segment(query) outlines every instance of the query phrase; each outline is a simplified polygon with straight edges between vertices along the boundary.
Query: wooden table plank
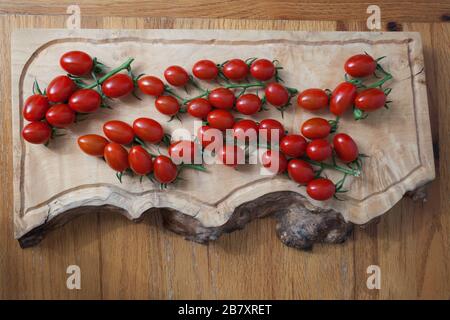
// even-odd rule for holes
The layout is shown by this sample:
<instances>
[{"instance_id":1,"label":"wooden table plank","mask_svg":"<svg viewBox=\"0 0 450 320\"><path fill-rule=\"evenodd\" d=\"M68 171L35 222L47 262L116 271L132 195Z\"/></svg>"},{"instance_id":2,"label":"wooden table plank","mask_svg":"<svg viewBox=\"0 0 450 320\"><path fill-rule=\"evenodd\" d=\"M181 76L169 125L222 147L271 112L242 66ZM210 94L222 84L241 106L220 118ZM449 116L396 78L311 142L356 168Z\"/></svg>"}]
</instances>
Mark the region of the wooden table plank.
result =
<instances>
[{"instance_id":1,"label":"wooden table plank","mask_svg":"<svg viewBox=\"0 0 450 320\"><path fill-rule=\"evenodd\" d=\"M450 298L449 236L450 232L449 175L449 132L450 118L448 107L450 100L447 85L450 79L450 68L448 60L450 30L447 24L415 24L404 24L405 30L421 31L424 43L434 143L440 147L438 179L431 184L429 201L424 206L406 199L381 218L381 223L355 232L353 239L342 245L318 245L313 252L303 252L284 247L276 238L273 219L265 219L251 223L245 230L228 235L207 246L193 244L163 229L161 217L157 214L145 217L140 224L133 224L121 216L102 212L77 219L50 234L38 247L21 250L12 235L11 170L0 170L0 179L8 182L0 187L2 199L0 221L0 298L7 298L241 298L269 298L288 299L311 298ZM365 23L343 22L256 21L223 19L184 19L162 18L87 17L82 19L82 28L220 28L314 30L334 30L342 27L348 30L365 30ZM3 131L0 140L0 160L2 168L12 168L11 150L9 44L10 29L21 27L65 27L65 16L0 15L2 56L0 62L2 68L0 106L3 115L0 120ZM82 271L82 291L65 289L66 267L70 264L78 264ZM379 264L382 271L382 290L369 291L366 287L366 267L371 264Z\"/></svg>"}]
</instances>

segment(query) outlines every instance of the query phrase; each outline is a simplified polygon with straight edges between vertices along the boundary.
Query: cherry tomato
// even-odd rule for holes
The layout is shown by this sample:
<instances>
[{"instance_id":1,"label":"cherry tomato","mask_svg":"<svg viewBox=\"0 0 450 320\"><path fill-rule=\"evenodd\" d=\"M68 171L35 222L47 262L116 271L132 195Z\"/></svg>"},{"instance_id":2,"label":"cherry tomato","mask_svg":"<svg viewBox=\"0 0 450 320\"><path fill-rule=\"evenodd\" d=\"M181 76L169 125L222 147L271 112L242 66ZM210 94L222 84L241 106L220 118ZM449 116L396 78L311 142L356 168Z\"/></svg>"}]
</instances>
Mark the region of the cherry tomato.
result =
<instances>
[{"instance_id":1,"label":"cherry tomato","mask_svg":"<svg viewBox=\"0 0 450 320\"><path fill-rule=\"evenodd\" d=\"M266 81L272 78L275 74L276 70L274 64L270 60L264 59L259 59L254 61L251 65L250 70L251 75L256 79L262 81Z\"/></svg>"},{"instance_id":2,"label":"cherry tomato","mask_svg":"<svg viewBox=\"0 0 450 320\"><path fill-rule=\"evenodd\" d=\"M383 107L386 102L386 97L385 92L377 88L369 88L358 93L355 100L355 104L356 108L360 109L367 112L373 111Z\"/></svg>"},{"instance_id":3,"label":"cherry tomato","mask_svg":"<svg viewBox=\"0 0 450 320\"><path fill-rule=\"evenodd\" d=\"M219 109L229 109L233 108L235 100L235 98L234 93L230 90L226 88L217 88L212 90L209 94L208 99L212 106Z\"/></svg>"},{"instance_id":4,"label":"cherry tomato","mask_svg":"<svg viewBox=\"0 0 450 320\"><path fill-rule=\"evenodd\" d=\"M117 143L113 142L109 142L104 149L104 157L108 165L114 170L118 172L122 172L129 168L128 153L126 149L121 145Z\"/></svg>"},{"instance_id":5,"label":"cherry tomato","mask_svg":"<svg viewBox=\"0 0 450 320\"><path fill-rule=\"evenodd\" d=\"M49 101L55 103L62 103L67 101L72 94L77 88L75 83L68 76L62 75L54 78L49 84L46 90L46 94Z\"/></svg>"},{"instance_id":6,"label":"cherry tomato","mask_svg":"<svg viewBox=\"0 0 450 320\"><path fill-rule=\"evenodd\" d=\"M270 150L267 150L262 156L261 160L262 164L265 168L267 168L272 172L276 174L284 173L286 171L288 162L286 158L282 153Z\"/></svg>"},{"instance_id":7,"label":"cherry tomato","mask_svg":"<svg viewBox=\"0 0 450 320\"><path fill-rule=\"evenodd\" d=\"M134 139L135 135L133 130L131 126L126 123L122 121L116 120L106 122L103 126L103 131L107 138L114 142L125 145L130 144Z\"/></svg>"},{"instance_id":8,"label":"cherry tomato","mask_svg":"<svg viewBox=\"0 0 450 320\"><path fill-rule=\"evenodd\" d=\"M332 148L330 144L327 140L323 139L312 140L307 146L306 151L308 157L312 160L319 161L323 161L331 157L332 153Z\"/></svg>"},{"instance_id":9,"label":"cherry tomato","mask_svg":"<svg viewBox=\"0 0 450 320\"><path fill-rule=\"evenodd\" d=\"M357 145L352 138L348 135L344 133L339 133L334 136L333 141L333 145L337 155L342 161L347 162L351 162L357 159L359 152Z\"/></svg>"},{"instance_id":10,"label":"cherry tomato","mask_svg":"<svg viewBox=\"0 0 450 320\"><path fill-rule=\"evenodd\" d=\"M244 120L240 120L234 124L233 129L233 137L240 141L256 141L257 139L259 126L258 125L255 121L248 119L242 119Z\"/></svg>"},{"instance_id":11,"label":"cherry tomato","mask_svg":"<svg viewBox=\"0 0 450 320\"><path fill-rule=\"evenodd\" d=\"M189 76L185 69L179 66L174 65L176 66L171 66L166 69L164 73L164 76L168 83L176 87L185 86L189 80Z\"/></svg>"},{"instance_id":12,"label":"cherry tomato","mask_svg":"<svg viewBox=\"0 0 450 320\"><path fill-rule=\"evenodd\" d=\"M287 156L295 158L302 156L304 154L306 150L307 142L303 136L295 134L289 134L282 138L281 142L280 143L280 148L281 152L285 154Z\"/></svg>"},{"instance_id":13,"label":"cherry tomato","mask_svg":"<svg viewBox=\"0 0 450 320\"><path fill-rule=\"evenodd\" d=\"M167 95L163 95L158 97L155 101L155 106L157 110L163 114L170 116L174 116L178 113L180 109L180 105L177 99L171 96Z\"/></svg>"},{"instance_id":14,"label":"cherry tomato","mask_svg":"<svg viewBox=\"0 0 450 320\"><path fill-rule=\"evenodd\" d=\"M322 118L311 118L304 122L302 126L301 127L301 132L303 136L309 139L318 139L325 138L329 135L331 131L331 127L330 123L326 120Z\"/></svg>"},{"instance_id":15,"label":"cherry tomato","mask_svg":"<svg viewBox=\"0 0 450 320\"><path fill-rule=\"evenodd\" d=\"M133 123L133 130L137 137L146 142L154 143L158 143L162 140L164 136L164 132L162 127L159 122L149 118L137 118Z\"/></svg>"},{"instance_id":16,"label":"cherry tomato","mask_svg":"<svg viewBox=\"0 0 450 320\"><path fill-rule=\"evenodd\" d=\"M42 95L36 94L27 98L24 105L23 110L23 116L25 120L32 121L38 121L43 119L49 107L49 102L47 98Z\"/></svg>"},{"instance_id":17,"label":"cherry tomato","mask_svg":"<svg viewBox=\"0 0 450 320\"><path fill-rule=\"evenodd\" d=\"M221 130L231 129L235 123L233 115L227 110L226 110L217 109L212 111L208 114L207 119L208 122L210 127L215 128Z\"/></svg>"},{"instance_id":18,"label":"cherry tomato","mask_svg":"<svg viewBox=\"0 0 450 320\"><path fill-rule=\"evenodd\" d=\"M247 115L252 115L259 111L262 105L262 101L261 100L257 95L253 94L244 94L238 98L236 102L236 109L241 113Z\"/></svg>"},{"instance_id":19,"label":"cherry tomato","mask_svg":"<svg viewBox=\"0 0 450 320\"><path fill-rule=\"evenodd\" d=\"M213 130L218 130L206 125L201 127L198 130L197 136L203 147L204 148L205 148L210 144L215 141L215 135L213 135Z\"/></svg>"},{"instance_id":20,"label":"cherry tomato","mask_svg":"<svg viewBox=\"0 0 450 320\"><path fill-rule=\"evenodd\" d=\"M102 103L102 99L100 95L96 90L90 89L81 89L76 91L70 96L69 101L69 107L73 110L80 113L88 113L96 111L100 107Z\"/></svg>"},{"instance_id":21,"label":"cherry tomato","mask_svg":"<svg viewBox=\"0 0 450 320\"><path fill-rule=\"evenodd\" d=\"M49 108L46 114L46 120L51 126L59 128L63 128L67 127L75 121L76 116L74 111L66 104L55 104Z\"/></svg>"},{"instance_id":22,"label":"cherry tomato","mask_svg":"<svg viewBox=\"0 0 450 320\"><path fill-rule=\"evenodd\" d=\"M146 175L150 173L153 169L153 163L152 158L148 152L141 146L133 146L130 150L128 155L128 159L129 165L133 172L139 175Z\"/></svg>"},{"instance_id":23,"label":"cherry tomato","mask_svg":"<svg viewBox=\"0 0 450 320\"><path fill-rule=\"evenodd\" d=\"M372 75L375 71L377 63L370 55L364 54L358 54L351 57L345 62L344 67L346 73L353 77L359 78L366 77Z\"/></svg>"},{"instance_id":24,"label":"cherry tomato","mask_svg":"<svg viewBox=\"0 0 450 320\"><path fill-rule=\"evenodd\" d=\"M266 139L267 143L272 141L272 135L274 135L276 131L277 133L278 131L278 141L282 139L285 135L285 130L283 126L279 121L272 119L265 119L260 122L259 126L259 130L263 130L263 129L267 130L267 134Z\"/></svg>"},{"instance_id":25,"label":"cherry tomato","mask_svg":"<svg viewBox=\"0 0 450 320\"><path fill-rule=\"evenodd\" d=\"M152 96L159 96L163 94L165 89L164 83L158 78L156 77L147 75L140 78L139 78L137 82L138 86L142 93Z\"/></svg>"},{"instance_id":26,"label":"cherry tomato","mask_svg":"<svg viewBox=\"0 0 450 320\"><path fill-rule=\"evenodd\" d=\"M289 177L294 181L300 184L305 184L309 182L313 179L314 179L315 174L313 169L311 165L308 163L302 160L298 159L291 159L288 163L288 169L287 167Z\"/></svg>"},{"instance_id":27,"label":"cherry tomato","mask_svg":"<svg viewBox=\"0 0 450 320\"><path fill-rule=\"evenodd\" d=\"M77 141L80 148L83 152L89 155L99 157L103 157L104 155L104 150L106 146L109 142L107 139L102 136L94 134L87 134L89 135L84 135L79 137Z\"/></svg>"},{"instance_id":28,"label":"cherry tomato","mask_svg":"<svg viewBox=\"0 0 450 320\"><path fill-rule=\"evenodd\" d=\"M336 188L332 181L328 179L324 178L318 178L309 182L306 189L307 193L312 199L320 201L328 200L328 199L332 198L335 193L336 189Z\"/></svg>"},{"instance_id":29,"label":"cherry tomato","mask_svg":"<svg viewBox=\"0 0 450 320\"><path fill-rule=\"evenodd\" d=\"M215 79L218 75L219 71L217 66L213 61L209 60L200 60L194 64L193 69L192 67L192 72L194 76L202 80L211 80Z\"/></svg>"},{"instance_id":30,"label":"cherry tomato","mask_svg":"<svg viewBox=\"0 0 450 320\"><path fill-rule=\"evenodd\" d=\"M341 116L346 110L352 106L355 100L357 92L357 89L355 85L348 82L343 82L338 85L333 92L330 101L330 110L334 115Z\"/></svg>"},{"instance_id":31,"label":"cherry tomato","mask_svg":"<svg viewBox=\"0 0 450 320\"><path fill-rule=\"evenodd\" d=\"M242 80L248 75L249 69L248 65L242 60L240 59L231 59L224 64L223 67L222 71L226 78L236 81Z\"/></svg>"},{"instance_id":32,"label":"cherry tomato","mask_svg":"<svg viewBox=\"0 0 450 320\"><path fill-rule=\"evenodd\" d=\"M174 163L178 164L185 163L192 164L195 162L196 154L198 158L199 152L199 147L193 141L183 140L172 143L169 147L168 152L170 157Z\"/></svg>"},{"instance_id":33,"label":"cherry tomato","mask_svg":"<svg viewBox=\"0 0 450 320\"><path fill-rule=\"evenodd\" d=\"M178 173L176 165L172 161L168 156L160 155L155 158L153 168L154 176L157 181L163 184L167 184L173 182L176 178Z\"/></svg>"},{"instance_id":34,"label":"cherry tomato","mask_svg":"<svg viewBox=\"0 0 450 320\"><path fill-rule=\"evenodd\" d=\"M22 131L22 136L27 142L35 144L44 144L49 140L51 136L52 130L48 124L44 122L31 122L24 127Z\"/></svg>"},{"instance_id":35,"label":"cherry tomato","mask_svg":"<svg viewBox=\"0 0 450 320\"><path fill-rule=\"evenodd\" d=\"M245 155L243 150L239 147L235 145L225 145L219 150L218 154L219 158L224 165L229 166L235 168L238 164L242 164L245 163Z\"/></svg>"},{"instance_id":36,"label":"cherry tomato","mask_svg":"<svg viewBox=\"0 0 450 320\"><path fill-rule=\"evenodd\" d=\"M103 82L102 86L102 90L104 94L108 97L113 98L117 98L125 96L129 94L133 91L134 87L133 81L129 75L120 73L112 76Z\"/></svg>"},{"instance_id":37,"label":"cherry tomato","mask_svg":"<svg viewBox=\"0 0 450 320\"><path fill-rule=\"evenodd\" d=\"M70 74L77 76L82 76L87 74L92 71L93 65L93 59L86 53L82 51L70 51L63 54L60 59L60 65L64 70Z\"/></svg>"},{"instance_id":38,"label":"cherry tomato","mask_svg":"<svg viewBox=\"0 0 450 320\"><path fill-rule=\"evenodd\" d=\"M329 98L327 94L324 90L315 88L311 88L303 91L298 95L297 100L298 106L302 108L307 110L314 111L324 108L328 106Z\"/></svg>"},{"instance_id":39,"label":"cherry tomato","mask_svg":"<svg viewBox=\"0 0 450 320\"><path fill-rule=\"evenodd\" d=\"M202 119L205 119L210 111L212 110L212 107L210 103L207 99L201 98L196 98L188 103L187 107L187 111L191 116Z\"/></svg>"},{"instance_id":40,"label":"cherry tomato","mask_svg":"<svg viewBox=\"0 0 450 320\"><path fill-rule=\"evenodd\" d=\"M278 83L271 83L266 86L265 91L265 96L268 102L274 106L279 107L283 106L287 104L289 100L289 93L287 89L282 85Z\"/></svg>"}]
</instances>

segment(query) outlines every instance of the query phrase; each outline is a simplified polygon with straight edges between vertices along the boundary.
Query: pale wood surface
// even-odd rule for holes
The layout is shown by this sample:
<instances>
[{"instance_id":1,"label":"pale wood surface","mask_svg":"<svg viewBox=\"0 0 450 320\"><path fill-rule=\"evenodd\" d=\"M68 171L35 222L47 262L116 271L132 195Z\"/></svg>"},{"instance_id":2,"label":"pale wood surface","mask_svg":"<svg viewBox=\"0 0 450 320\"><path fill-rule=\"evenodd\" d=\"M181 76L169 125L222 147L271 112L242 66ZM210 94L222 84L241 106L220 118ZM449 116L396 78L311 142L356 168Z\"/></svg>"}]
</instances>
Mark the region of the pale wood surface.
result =
<instances>
[{"instance_id":1,"label":"pale wood surface","mask_svg":"<svg viewBox=\"0 0 450 320\"><path fill-rule=\"evenodd\" d=\"M12 172L9 52L10 31L15 28L34 27L64 27L64 17L52 16L1 16L1 31L2 69L1 124L3 130L1 147L2 179L2 200L0 243L0 284L2 298L331 298L450 298L449 258L450 206L448 199L449 189L449 135L450 117L448 109L450 94L447 89L450 78L450 66L448 60L450 29L446 24L404 24L404 30L421 32L424 44L434 143L440 157L436 160L437 178L429 187L429 201L422 205L405 198L382 218L379 224L355 232L352 240L340 246L332 245L316 246L312 253L288 249L276 239L272 220L266 219L252 223L244 231L231 234L208 246L202 246L188 242L164 230L159 215L147 216L141 224L132 224L123 217L103 212L77 219L51 234L37 247L22 251L13 238L12 209ZM337 29L364 30L365 24L357 23L262 21L114 18L85 18L82 23L83 28L235 28L258 29L315 30L332 31ZM82 291L70 291L65 288L66 266L77 263L82 269ZM380 265L382 272L382 290L369 292L366 287L366 267L372 264Z\"/></svg>"}]
</instances>

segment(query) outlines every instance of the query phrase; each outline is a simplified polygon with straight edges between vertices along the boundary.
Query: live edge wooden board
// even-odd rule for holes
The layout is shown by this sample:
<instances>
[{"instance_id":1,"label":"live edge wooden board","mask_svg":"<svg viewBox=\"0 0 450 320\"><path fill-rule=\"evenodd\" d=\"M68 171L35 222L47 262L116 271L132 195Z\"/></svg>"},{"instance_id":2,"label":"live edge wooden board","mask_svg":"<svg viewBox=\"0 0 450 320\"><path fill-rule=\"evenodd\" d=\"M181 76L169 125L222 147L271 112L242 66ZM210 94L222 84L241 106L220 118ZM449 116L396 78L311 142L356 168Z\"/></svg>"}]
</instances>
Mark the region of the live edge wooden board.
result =
<instances>
[{"instance_id":1,"label":"live edge wooden board","mask_svg":"<svg viewBox=\"0 0 450 320\"><path fill-rule=\"evenodd\" d=\"M15 236L24 248L38 243L47 232L78 215L93 212L100 206L106 206L135 220L155 208L164 209L165 226L193 241L205 242L242 227L252 219L275 214L279 238L286 244L299 248L310 248L314 242L343 242L354 224L364 224L389 210L406 192L414 190L435 178L425 78L421 39L418 33L296 32L199 30L16 30L12 37L12 96L14 168L14 210ZM161 122L169 133L181 126L193 132L193 119L185 116L181 122L171 121L155 110L153 98L145 97L140 101L132 97L114 101L112 110L103 109L71 127L67 134L52 141L49 147L24 143L19 134L25 123L21 113L24 101L31 93L35 77L44 88L53 77L63 73L58 62L61 54L70 50L84 50L110 67L118 66L129 57L134 57L133 69L136 74L145 73L162 77L163 71L168 65L179 64L189 70L196 60L207 58L219 62L232 58L264 57L279 60L283 67L282 76L286 84L301 90L311 87L332 88L344 78L343 63L349 56L366 51L375 57L387 56L382 63L395 79L387 84L392 88L390 109L378 110L362 121L354 122L350 113L342 118L339 131L351 134L357 142L362 153L369 155L364 161L362 177L347 180L346 187L350 191L342 196L346 201L329 200L320 204L305 197L305 189L284 177L259 175L260 165L245 165L236 170L220 165L209 165L207 173L190 170L183 171L182 180L164 190L146 179L141 183L137 177L125 176L121 185L113 172L102 160L87 156L78 149L76 142L78 135L101 132L102 125L106 120L119 119L129 123L141 116L153 118ZM273 109L259 113L255 119L275 118L281 121L289 132L298 132L301 122L315 115L297 108L294 102L282 119L279 112ZM339 177L333 172L325 172L332 180ZM331 114L324 112L318 115L331 119Z\"/></svg>"}]
</instances>

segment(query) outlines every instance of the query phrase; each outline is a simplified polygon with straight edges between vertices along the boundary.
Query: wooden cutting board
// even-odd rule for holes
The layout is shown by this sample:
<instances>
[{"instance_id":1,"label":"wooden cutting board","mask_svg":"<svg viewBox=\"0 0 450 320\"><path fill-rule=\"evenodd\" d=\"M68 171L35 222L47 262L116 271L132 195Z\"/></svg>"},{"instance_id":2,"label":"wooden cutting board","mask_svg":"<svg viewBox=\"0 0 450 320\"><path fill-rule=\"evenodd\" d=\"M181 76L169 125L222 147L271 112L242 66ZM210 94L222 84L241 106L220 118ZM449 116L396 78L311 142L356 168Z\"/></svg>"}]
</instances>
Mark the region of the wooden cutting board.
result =
<instances>
[{"instance_id":1,"label":"wooden cutting board","mask_svg":"<svg viewBox=\"0 0 450 320\"><path fill-rule=\"evenodd\" d=\"M191 239L202 242L217 238L222 233L237 229L253 218L278 213L278 235L284 243L297 247L310 247L314 241L338 242L344 240L352 223L363 224L386 212L408 191L413 190L434 178L434 168L425 81L421 40L418 33L337 33L194 30L147 30L143 31L103 30L32 30L19 30L12 35L12 92L14 163L14 201L15 235L24 247L35 244L50 230L79 214L91 212L93 207L108 206L123 213L131 219L137 219L145 212L154 208L165 208L170 211L169 227ZM113 102L113 110L102 110L72 127L66 136L55 139L49 148L24 143L19 136L24 123L20 111L35 78L44 86L55 76L63 73L57 61L63 52L74 49L86 51L113 68L129 57L135 57L133 68L136 74L143 72L160 76L165 68L172 64L179 64L189 69L195 61L206 57L216 61L224 61L233 57L265 57L279 60L284 67L283 78L288 85L302 90L311 87L332 88L343 79L343 63L348 56L365 51L376 57L386 55L383 65L393 76L390 109L377 111L364 121L356 122L348 115L342 119L339 131L348 133L355 137L361 152L370 156L364 162L362 177L347 180L346 186L350 191L344 196L345 201L314 202L305 197L305 189L284 177L267 177L259 174L259 166L246 166L238 171L219 165L208 166L208 173L183 171L183 180L163 191L148 181L140 183L138 178L125 177L121 185L113 173L102 161L82 154L76 145L76 137L88 133L101 133L102 124L111 118L130 122L141 116L156 118L170 132L181 126L193 132L192 120L185 116L182 123L170 122L153 108L153 98L147 97L140 101L131 97ZM292 105L282 120L278 111L272 109L259 114L255 119L274 118L281 120L289 132L297 132L301 123L314 115ZM326 172L329 177L338 179L334 172ZM320 116L331 118L327 112Z\"/></svg>"}]
</instances>

